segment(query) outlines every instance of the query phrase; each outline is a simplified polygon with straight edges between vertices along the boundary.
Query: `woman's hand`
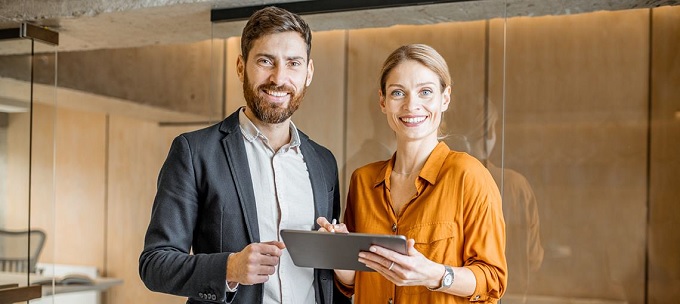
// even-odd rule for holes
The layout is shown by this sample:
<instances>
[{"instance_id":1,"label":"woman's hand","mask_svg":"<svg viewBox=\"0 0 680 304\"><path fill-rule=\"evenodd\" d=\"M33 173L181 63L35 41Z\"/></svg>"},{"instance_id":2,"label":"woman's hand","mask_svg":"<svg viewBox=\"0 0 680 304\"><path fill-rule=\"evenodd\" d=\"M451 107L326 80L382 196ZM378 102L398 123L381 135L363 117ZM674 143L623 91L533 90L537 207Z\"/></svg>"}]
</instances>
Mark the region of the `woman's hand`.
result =
<instances>
[{"instance_id":1,"label":"woman's hand","mask_svg":"<svg viewBox=\"0 0 680 304\"><path fill-rule=\"evenodd\" d=\"M370 247L370 252L361 252L359 255L359 262L363 263L368 267L375 270L392 282L398 286L423 286L433 288L439 287L445 269L443 265L432 261L428 259L414 248L415 241L412 239L407 240L407 254L405 255L399 253L376 245Z\"/></svg>"},{"instance_id":2,"label":"woman's hand","mask_svg":"<svg viewBox=\"0 0 680 304\"><path fill-rule=\"evenodd\" d=\"M340 223L342 224L333 223L329 222L325 217L319 217L316 222L320 227L319 231L325 232L338 233L349 233L345 224Z\"/></svg>"}]
</instances>

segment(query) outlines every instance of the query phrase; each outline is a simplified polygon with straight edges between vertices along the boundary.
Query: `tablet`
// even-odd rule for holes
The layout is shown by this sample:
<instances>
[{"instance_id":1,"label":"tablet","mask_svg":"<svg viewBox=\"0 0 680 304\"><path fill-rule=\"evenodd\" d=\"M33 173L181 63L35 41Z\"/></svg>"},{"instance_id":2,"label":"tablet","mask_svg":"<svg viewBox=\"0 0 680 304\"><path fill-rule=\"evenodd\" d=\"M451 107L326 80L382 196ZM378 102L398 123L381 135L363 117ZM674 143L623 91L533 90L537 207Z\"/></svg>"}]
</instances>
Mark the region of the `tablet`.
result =
<instances>
[{"instance_id":1,"label":"tablet","mask_svg":"<svg viewBox=\"0 0 680 304\"><path fill-rule=\"evenodd\" d=\"M307 267L323 269L339 269L365 271L374 271L358 261L358 255L360 251L368 251L370 246L374 244L393 250L402 254L406 254L407 250L407 242L405 236L401 235L390 235L355 233L335 233L312 231L281 229L281 236L292 259L295 265L299 267Z\"/></svg>"}]
</instances>

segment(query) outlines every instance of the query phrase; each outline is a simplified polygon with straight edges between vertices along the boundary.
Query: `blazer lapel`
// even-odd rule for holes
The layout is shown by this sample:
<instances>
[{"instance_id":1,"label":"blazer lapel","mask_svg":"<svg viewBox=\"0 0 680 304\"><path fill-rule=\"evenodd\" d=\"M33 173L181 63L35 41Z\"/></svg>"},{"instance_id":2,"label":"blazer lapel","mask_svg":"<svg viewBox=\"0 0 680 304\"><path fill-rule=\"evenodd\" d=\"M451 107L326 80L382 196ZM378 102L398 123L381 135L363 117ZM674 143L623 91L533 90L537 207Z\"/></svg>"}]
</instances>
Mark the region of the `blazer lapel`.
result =
<instances>
[{"instance_id":1,"label":"blazer lapel","mask_svg":"<svg viewBox=\"0 0 680 304\"><path fill-rule=\"evenodd\" d=\"M315 207L314 231L318 229L318 224L316 224L316 218L322 216L326 217L328 213L328 203L329 201L323 166L316 152L311 145L307 142L307 138L300 132L301 142L301 150L306 162L308 170L312 188Z\"/></svg>"},{"instance_id":2,"label":"blazer lapel","mask_svg":"<svg viewBox=\"0 0 680 304\"><path fill-rule=\"evenodd\" d=\"M248 161L244 143L239 127L238 120L238 110L225 120L220 127L221 131L227 133L221 142L225 152L229 169L236 187L238 197L245 219L246 227L250 241L255 243L260 242L256 205Z\"/></svg>"}]
</instances>

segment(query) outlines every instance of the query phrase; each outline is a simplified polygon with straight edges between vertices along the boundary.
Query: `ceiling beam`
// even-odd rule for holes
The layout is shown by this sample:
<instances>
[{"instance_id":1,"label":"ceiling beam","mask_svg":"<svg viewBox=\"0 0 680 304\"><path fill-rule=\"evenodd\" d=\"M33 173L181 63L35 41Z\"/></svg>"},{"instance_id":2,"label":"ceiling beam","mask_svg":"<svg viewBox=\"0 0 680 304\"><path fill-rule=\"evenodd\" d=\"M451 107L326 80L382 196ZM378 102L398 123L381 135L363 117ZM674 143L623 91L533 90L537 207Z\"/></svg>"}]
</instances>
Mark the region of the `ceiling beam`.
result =
<instances>
[{"instance_id":1,"label":"ceiling beam","mask_svg":"<svg viewBox=\"0 0 680 304\"><path fill-rule=\"evenodd\" d=\"M223 22L247 20L256 11L269 6L274 6L282 8L300 15L306 15L341 12L376 9L437 4L444 3L459 2L480 1L478 0L434 0L430 1L416 0L394 0L390 1L378 0L318 0L314 1L305 1L282 3L278 3L252 6L218 9L211 9L211 22Z\"/></svg>"}]
</instances>

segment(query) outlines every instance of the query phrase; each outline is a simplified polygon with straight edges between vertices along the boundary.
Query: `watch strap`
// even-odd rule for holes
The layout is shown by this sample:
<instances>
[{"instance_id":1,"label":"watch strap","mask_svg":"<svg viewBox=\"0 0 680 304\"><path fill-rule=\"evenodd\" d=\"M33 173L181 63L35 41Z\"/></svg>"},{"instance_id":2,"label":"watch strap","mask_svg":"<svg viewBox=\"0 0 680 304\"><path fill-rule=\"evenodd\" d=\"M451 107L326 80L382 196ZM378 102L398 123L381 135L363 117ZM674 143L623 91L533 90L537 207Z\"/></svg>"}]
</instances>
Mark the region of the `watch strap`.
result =
<instances>
[{"instance_id":1,"label":"watch strap","mask_svg":"<svg viewBox=\"0 0 680 304\"><path fill-rule=\"evenodd\" d=\"M440 291L449 288L453 282L454 278L453 268L447 265L444 265L445 269L445 271L441 279L439 287L435 288L426 287L428 290L433 291ZM449 284L446 284L446 279L447 275L451 277Z\"/></svg>"}]
</instances>

